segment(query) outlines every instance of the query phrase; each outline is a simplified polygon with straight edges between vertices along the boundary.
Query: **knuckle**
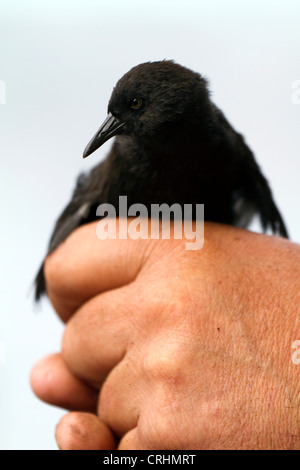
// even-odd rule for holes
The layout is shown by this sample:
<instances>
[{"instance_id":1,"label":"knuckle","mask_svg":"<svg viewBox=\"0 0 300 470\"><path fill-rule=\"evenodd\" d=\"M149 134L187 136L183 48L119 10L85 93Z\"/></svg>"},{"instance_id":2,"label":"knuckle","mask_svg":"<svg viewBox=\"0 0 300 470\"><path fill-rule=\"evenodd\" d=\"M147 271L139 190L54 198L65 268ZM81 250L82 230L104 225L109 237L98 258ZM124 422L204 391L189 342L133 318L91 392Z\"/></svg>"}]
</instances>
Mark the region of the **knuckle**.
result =
<instances>
[{"instance_id":1,"label":"knuckle","mask_svg":"<svg viewBox=\"0 0 300 470\"><path fill-rule=\"evenodd\" d=\"M170 343L161 344L161 343L155 347L152 346L150 351L145 356L143 363L143 367L145 376L152 380L152 379L165 382L177 384L183 379L183 369L182 356L177 348L172 346Z\"/></svg>"},{"instance_id":2,"label":"knuckle","mask_svg":"<svg viewBox=\"0 0 300 470\"><path fill-rule=\"evenodd\" d=\"M76 360L78 355L78 351L81 351L81 345L78 344L76 332L74 332L73 323L71 320L67 325L63 334L62 341L62 356L65 362L70 369L74 372L74 363L76 366ZM75 345L76 343L76 347L74 347Z\"/></svg>"},{"instance_id":3,"label":"knuckle","mask_svg":"<svg viewBox=\"0 0 300 470\"><path fill-rule=\"evenodd\" d=\"M79 311L79 315L73 316L69 322L68 322L63 335L62 342L62 355L65 362L69 368L73 373L78 375L87 374L92 362L93 362L94 354L90 347L90 335L88 330L87 332L87 326L88 322L83 321L82 316Z\"/></svg>"},{"instance_id":4,"label":"knuckle","mask_svg":"<svg viewBox=\"0 0 300 470\"><path fill-rule=\"evenodd\" d=\"M52 291L58 295L66 295L71 291L73 296L76 293L73 284L76 279L75 272L78 276L78 263L81 261L78 258L78 248L80 245L82 234L81 228L79 228L70 234L68 238L62 243L45 259L44 266L44 273L48 290Z\"/></svg>"},{"instance_id":5,"label":"knuckle","mask_svg":"<svg viewBox=\"0 0 300 470\"><path fill-rule=\"evenodd\" d=\"M78 308L80 306L81 300L76 294L76 290L72 289L72 282L71 275L67 272L68 270L67 265L62 258L59 253L54 252L54 253L47 257L44 263L44 274L45 278L47 295L57 313L65 323Z\"/></svg>"},{"instance_id":6,"label":"knuckle","mask_svg":"<svg viewBox=\"0 0 300 470\"><path fill-rule=\"evenodd\" d=\"M59 263L57 263L57 257L55 252L45 258L44 265L44 274L48 288L52 288L52 286L56 284L57 280L57 276L59 272Z\"/></svg>"},{"instance_id":7,"label":"knuckle","mask_svg":"<svg viewBox=\"0 0 300 470\"><path fill-rule=\"evenodd\" d=\"M174 406L179 406L179 402L175 405L175 401L170 401L169 394L161 390L156 393L154 397L148 405L140 415L137 428L138 438L144 448L149 449L170 449L183 448L184 444L182 443L178 429L182 429L184 423L182 422L180 410L174 410Z\"/></svg>"},{"instance_id":8,"label":"knuckle","mask_svg":"<svg viewBox=\"0 0 300 470\"><path fill-rule=\"evenodd\" d=\"M59 249L47 257L44 263L44 273L47 287L47 291L56 295L64 295L68 284L68 280L70 277L70 267L67 258L61 256Z\"/></svg>"}]
</instances>

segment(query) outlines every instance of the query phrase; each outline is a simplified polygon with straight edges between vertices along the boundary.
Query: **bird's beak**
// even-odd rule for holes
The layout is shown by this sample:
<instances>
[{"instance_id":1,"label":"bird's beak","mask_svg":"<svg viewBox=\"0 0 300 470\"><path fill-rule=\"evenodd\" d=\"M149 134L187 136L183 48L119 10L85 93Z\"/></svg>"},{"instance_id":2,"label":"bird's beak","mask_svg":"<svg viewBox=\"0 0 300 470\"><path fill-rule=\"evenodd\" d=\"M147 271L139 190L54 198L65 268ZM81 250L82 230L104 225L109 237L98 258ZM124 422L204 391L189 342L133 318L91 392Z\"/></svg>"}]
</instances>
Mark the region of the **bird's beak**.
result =
<instances>
[{"instance_id":1,"label":"bird's beak","mask_svg":"<svg viewBox=\"0 0 300 470\"><path fill-rule=\"evenodd\" d=\"M83 158L87 157L100 147L103 144L112 137L116 135L119 135L123 133L124 123L115 117L110 113L109 113L107 117L95 135L88 144L85 149L83 154Z\"/></svg>"}]
</instances>

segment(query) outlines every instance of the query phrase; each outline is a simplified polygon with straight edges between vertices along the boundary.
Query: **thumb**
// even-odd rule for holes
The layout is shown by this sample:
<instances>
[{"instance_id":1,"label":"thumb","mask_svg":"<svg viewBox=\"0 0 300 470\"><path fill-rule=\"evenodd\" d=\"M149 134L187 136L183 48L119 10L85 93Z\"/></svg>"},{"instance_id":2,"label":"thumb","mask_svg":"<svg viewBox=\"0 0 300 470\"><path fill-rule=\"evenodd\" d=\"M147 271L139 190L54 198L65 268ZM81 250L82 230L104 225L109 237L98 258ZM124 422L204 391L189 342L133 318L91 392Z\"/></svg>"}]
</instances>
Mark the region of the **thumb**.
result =
<instances>
[{"instance_id":1,"label":"thumb","mask_svg":"<svg viewBox=\"0 0 300 470\"><path fill-rule=\"evenodd\" d=\"M76 412L71 412L63 417L58 424L56 428L55 437L60 450L114 450L116 447L115 437L107 425L96 416L90 413Z\"/></svg>"}]
</instances>

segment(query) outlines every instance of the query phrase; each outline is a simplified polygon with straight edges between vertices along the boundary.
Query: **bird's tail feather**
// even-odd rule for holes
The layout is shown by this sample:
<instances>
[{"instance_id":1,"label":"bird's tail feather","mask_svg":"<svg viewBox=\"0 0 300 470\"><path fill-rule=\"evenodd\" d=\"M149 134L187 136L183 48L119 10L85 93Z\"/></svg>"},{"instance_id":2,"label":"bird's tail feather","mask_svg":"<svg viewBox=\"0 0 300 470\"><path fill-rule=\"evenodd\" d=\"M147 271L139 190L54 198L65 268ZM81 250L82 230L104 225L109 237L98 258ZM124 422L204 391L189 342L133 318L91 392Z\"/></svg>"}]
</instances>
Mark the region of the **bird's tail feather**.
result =
<instances>
[{"instance_id":1,"label":"bird's tail feather","mask_svg":"<svg viewBox=\"0 0 300 470\"><path fill-rule=\"evenodd\" d=\"M258 205L261 223L265 232L269 227L275 235L279 235L286 238L289 238L288 232L282 217L275 203L268 183L266 179L260 174L260 178L256 180L256 192L258 200Z\"/></svg>"},{"instance_id":2,"label":"bird's tail feather","mask_svg":"<svg viewBox=\"0 0 300 470\"><path fill-rule=\"evenodd\" d=\"M289 238L287 229L280 213L274 201L271 190L267 181L260 171L258 171L256 178L254 178L238 191L234 195L233 205L234 209L234 217L233 224L238 227L247 228L250 224L254 216L258 214L264 233L270 228L274 234L287 238Z\"/></svg>"},{"instance_id":3,"label":"bird's tail feather","mask_svg":"<svg viewBox=\"0 0 300 470\"><path fill-rule=\"evenodd\" d=\"M34 282L35 286L35 294L34 292L35 301L38 302L42 296L46 291L45 279L44 274L44 264L43 262L37 274Z\"/></svg>"}]
</instances>

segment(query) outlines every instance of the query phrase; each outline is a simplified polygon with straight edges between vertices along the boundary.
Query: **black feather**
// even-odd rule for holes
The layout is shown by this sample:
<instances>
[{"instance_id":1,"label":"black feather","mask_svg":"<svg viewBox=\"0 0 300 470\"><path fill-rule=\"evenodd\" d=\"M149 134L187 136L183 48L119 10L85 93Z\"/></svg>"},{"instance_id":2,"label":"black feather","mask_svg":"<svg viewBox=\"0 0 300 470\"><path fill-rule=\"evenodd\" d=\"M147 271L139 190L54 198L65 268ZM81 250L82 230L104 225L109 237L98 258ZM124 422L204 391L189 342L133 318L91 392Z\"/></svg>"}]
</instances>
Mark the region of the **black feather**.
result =
<instances>
[{"instance_id":1,"label":"black feather","mask_svg":"<svg viewBox=\"0 0 300 470\"><path fill-rule=\"evenodd\" d=\"M110 203L118 210L119 195L128 196L128 205L141 202L150 210L151 203L205 204L205 220L244 227L248 226L254 215L259 215L263 231L270 229L276 234L288 237L283 220L274 202L269 185L256 162L253 154L240 134L234 130L220 110L211 102L206 80L200 75L171 61L161 61L137 65L121 78L113 91L108 108L109 116L85 150L84 157L88 156L110 138L117 135L114 145L104 161L88 174L80 176L71 200L57 222L49 246L48 255L74 230L81 225L96 219L96 207L102 203ZM42 265L37 275L35 296L38 301L46 288Z\"/></svg>"}]
</instances>

